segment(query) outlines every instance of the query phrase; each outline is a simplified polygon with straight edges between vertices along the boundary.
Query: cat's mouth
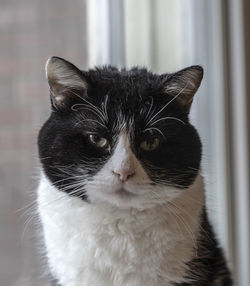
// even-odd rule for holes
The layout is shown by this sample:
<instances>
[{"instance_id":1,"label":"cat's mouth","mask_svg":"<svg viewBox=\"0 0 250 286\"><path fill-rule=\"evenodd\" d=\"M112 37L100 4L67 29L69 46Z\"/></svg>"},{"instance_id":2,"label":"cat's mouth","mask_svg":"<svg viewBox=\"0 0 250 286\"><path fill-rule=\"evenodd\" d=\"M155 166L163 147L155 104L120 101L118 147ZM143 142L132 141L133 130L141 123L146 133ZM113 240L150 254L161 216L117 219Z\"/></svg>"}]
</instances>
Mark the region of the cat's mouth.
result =
<instances>
[{"instance_id":1,"label":"cat's mouth","mask_svg":"<svg viewBox=\"0 0 250 286\"><path fill-rule=\"evenodd\" d=\"M136 196L135 194L130 192L123 188L120 188L116 190L115 193L116 194L121 197L129 197Z\"/></svg>"}]
</instances>

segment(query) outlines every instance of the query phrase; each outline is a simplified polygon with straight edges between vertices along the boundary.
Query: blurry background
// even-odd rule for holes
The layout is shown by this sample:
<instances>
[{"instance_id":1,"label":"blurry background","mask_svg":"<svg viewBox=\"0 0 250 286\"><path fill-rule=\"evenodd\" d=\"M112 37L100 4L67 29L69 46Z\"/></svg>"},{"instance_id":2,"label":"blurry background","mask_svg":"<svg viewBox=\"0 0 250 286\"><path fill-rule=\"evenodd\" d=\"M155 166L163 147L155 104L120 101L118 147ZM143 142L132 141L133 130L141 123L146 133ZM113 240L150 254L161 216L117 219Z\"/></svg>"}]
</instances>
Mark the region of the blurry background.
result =
<instances>
[{"instance_id":1,"label":"blurry background","mask_svg":"<svg viewBox=\"0 0 250 286\"><path fill-rule=\"evenodd\" d=\"M188 0L53 0L24 0L20 1L8 0L0 0L0 124L1 128L0 141L0 285L12 286L47 285L46 274L39 244L40 231L34 202L36 198L35 190L39 173L37 155L36 139L39 129L50 113L48 88L44 73L44 66L47 58L52 55L63 57L85 70L96 65L111 64L121 67L125 66L142 65L158 73L172 72L192 64L201 64L205 70L205 77L195 99L191 115L193 124L198 128L204 146L203 171L206 181L209 213L220 242L223 247L239 286L249 286L250 276L249 260L250 254L249 193L250 123L248 111L250 104L250 99L247 93L250 87L250 3L246 0Z\"/></svg>"}]
</instances>

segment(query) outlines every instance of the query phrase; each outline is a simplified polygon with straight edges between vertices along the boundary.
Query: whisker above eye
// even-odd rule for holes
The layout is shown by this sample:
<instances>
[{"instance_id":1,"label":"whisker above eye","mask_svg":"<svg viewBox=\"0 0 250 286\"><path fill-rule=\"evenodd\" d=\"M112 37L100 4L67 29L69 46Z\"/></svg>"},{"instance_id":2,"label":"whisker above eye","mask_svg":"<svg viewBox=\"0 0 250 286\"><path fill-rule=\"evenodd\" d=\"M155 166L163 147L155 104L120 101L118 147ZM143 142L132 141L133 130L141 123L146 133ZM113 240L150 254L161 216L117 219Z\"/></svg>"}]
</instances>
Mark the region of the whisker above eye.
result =
<instances>
[{"instance_id":1,"label":"whisker above eye","mask_svg":"<svg viewBox=\"0 0 250 286\"><path fill-rule=\"evenodd\" d=\"M165 108L179 96L182 94L182 93L186 88L188 84L188 82L180 91L177 95L176 95L169 101L154 115L150 118L150 119L146 124L146 128L154 119L155 118L165 109Z\"/></svg>"},{"instance_id":2,"label":"whisker above eye","mask_svg":"<svg viewBox=\"0 0 250 286\"><path fill-rule=\"evenodd\" d=\"M153 97L151 97L151 103L149 109L145 118L146 122L148 119L149 118L150 118L151 113L149 112L151 112L154 101Z\"/></svg>"},{"instance_id":3,"label":"whisker above eye","mask_svg":"<svg viewBox=\"0 0 250 286\"><path fill-rule=\"evenodd\" d=\"M102 110L104 114L107 121L108 121L107 107L108 97L110 95L106 94L104 102L102 105Z\"/></svg>"},{"instance_id":4,"label":"whisker above eye","mask_svg":"<svg viewBox=\"0 0 250 286\"><path fill-rule=\"evenodd\" d=\"M89 110L91 110L97 114L100 118L104 124L108 122L107 112L106 111L106 106L104 110L99 108L87 100L87 99L80 97L84 102L87 102L84 104L80 104L82 103L76 104L75 104L70 108L74 111L76 111L78 106L80 109L81 107L88 106ZM105 102L105 107L107 103L108 102Z\"/></svg>"},{"instance_id":5,"label":"whisker above eye","mask_svg":"<svg viewBox=\"0 0 250 286\"><path fill-rule=\"evenodd\" d=\"M186 123L182 120L178 118L169 116L168 117L164 117L157 120L150 124L152 126L161 121L166 120L174 120L180 122L184 125L186 125Z\"/></svg>"},{"instance_id":6,"label":"whisker above eye","mask_svg":"<svg viewBox=\"0 0 250 286\"><path fill-rule=\"evenodd\" d=\"M100 121L88 118L83 118L83 120L80 120L76 122L75 127L82 123L83 122L87 122L85 121L90 122L91 122L101 126L103 129L107 129L107 127L102 123Z\"/></svg>"},{"instance_id":7,"label":"whisker above eye","mask_svg":"<svg viewBox=\"0 0 250 286\"><path fill-rule=\"evenodd\" d=\"M77 106L79 106L79 110L80 108L91 111L94 114L100 119L103 124L106 124L107 123L105 118L104 118L103 114L98 111L92 107L87 105L88 104L76 104L72 106L72 110L76 111L77 109L74 108Z\"/></svg>"},{"instance_id":8,"label":"whisker above eye","mask_svg":"<svg viewBox=\"0 0 250 286\"><path fill-rule=\"evenodd\" d=\"M164 134L163 134L161 130L155 127L151 127L144 129L142 132L144 133L148 131L154 130L160 133L165 140L166 138Z\"/></svg>"}]
</instances>

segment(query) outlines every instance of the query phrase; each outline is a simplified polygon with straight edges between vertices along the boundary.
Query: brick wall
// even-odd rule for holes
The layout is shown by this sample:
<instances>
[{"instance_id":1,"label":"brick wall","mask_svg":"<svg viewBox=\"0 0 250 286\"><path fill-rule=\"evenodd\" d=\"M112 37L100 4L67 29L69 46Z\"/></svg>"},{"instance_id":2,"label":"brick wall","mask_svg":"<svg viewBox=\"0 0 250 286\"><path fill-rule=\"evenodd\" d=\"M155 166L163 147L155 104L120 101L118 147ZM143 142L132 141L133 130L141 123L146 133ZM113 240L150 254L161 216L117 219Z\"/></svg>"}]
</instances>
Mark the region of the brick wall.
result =
<instances>
[{"instance_id":1,"label":"brick wall","mask_svg":"<svg viewBox=\"0 0 250 286\"><path fill-rule=\"evenodd\" d=\"M49 114L49 101L48 90L44 72L44 66L47 58L52 55L60 56L72 61L80 67L86 66L86 29L85 0L74 0L70 1L64 0L24 0L20 1L10 0L2 0L0 10L0 148L0 285L12 286L47 285L40 255L38 222L35 212L35 205L24 207L35 200L36 179L39 173L38 169L36 139L38 130Z\"/></svg>"}]
</instances>

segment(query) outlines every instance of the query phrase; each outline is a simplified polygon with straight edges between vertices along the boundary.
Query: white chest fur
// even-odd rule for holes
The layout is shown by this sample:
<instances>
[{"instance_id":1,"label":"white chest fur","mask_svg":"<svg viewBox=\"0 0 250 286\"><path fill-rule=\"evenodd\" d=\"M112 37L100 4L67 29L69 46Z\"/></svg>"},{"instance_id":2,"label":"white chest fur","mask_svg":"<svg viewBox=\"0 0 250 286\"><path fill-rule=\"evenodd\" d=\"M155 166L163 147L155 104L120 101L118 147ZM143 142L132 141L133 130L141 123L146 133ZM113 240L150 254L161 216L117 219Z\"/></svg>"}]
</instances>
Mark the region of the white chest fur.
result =
<instances>
[{"instance_id":1,"label":"white chest fur","mask_svg":"<svg viewBox=\"0 0 250 286\"><path fill-rule=\"evenodd\" d=\"M199 219L204 201L204 194L201 176L198 176L194 184L179 198L175 200L175 208L167 204L144 210L126 209L122 210L107 204L89 204L77 198L71 197L57 190L43 175L38 191L38 207L43 226L49 264L52 272L58 279L62 286L143 286L169 286L171 282L182 282L186 270L185 265L195 254L194 248L196 235L199 228Z\"/></svg>"}]
</instances>

